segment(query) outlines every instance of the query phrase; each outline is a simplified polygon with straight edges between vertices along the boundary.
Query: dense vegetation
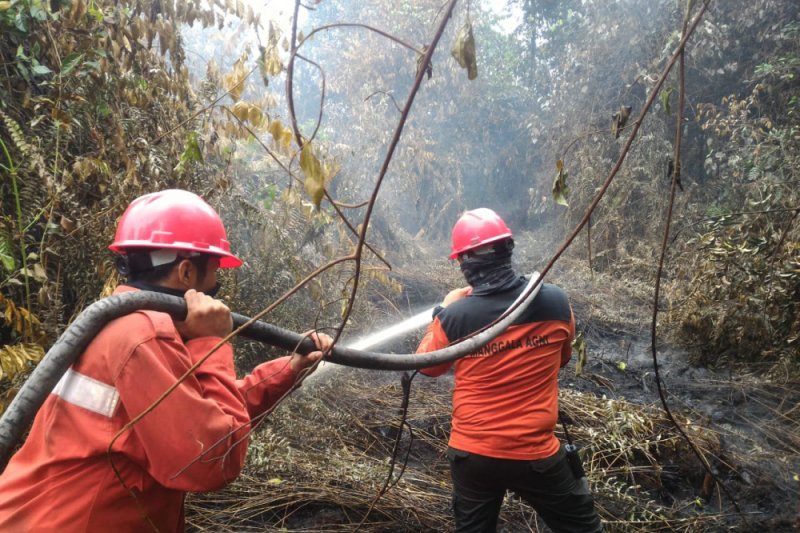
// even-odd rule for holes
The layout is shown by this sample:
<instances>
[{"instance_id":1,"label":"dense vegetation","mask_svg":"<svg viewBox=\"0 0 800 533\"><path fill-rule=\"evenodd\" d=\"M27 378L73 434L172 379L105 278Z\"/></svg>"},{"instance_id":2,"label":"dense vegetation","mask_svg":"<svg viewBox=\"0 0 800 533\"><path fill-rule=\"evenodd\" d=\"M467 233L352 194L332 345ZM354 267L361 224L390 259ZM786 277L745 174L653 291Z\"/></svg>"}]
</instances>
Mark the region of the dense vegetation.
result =
<instances>
[{"instance_id":1,"label":"dense vegetation","mask_svg":"<svg viewBox=\"0 0 800 533\"><path fill-rule=\"evenodd\" d=\"M227 276L224 294L235 310L251 315L283 297L310 273L336 259L347 258L312 279L266 319L297 331L319 324L355 333L407 307L430 303L436 296L418 294L418 287L444 287L459 280L441 261L450 226L461 210L482 205L501 211L528 247L525 266L538 267L577 224L618 158L626 158L587 226L566 253L559 281L597 277L609 285L610 298L631 286L654 286L673 177L677 116L682 133L679 182L667 244L658 334L688 348L693 364L755 373L753 379L797 380L800 355L800 4L791 0L711 2L686 46L685 110L679 111L680 78L673 69L639 125L640 113L680 40L682 28L706 6L700 1L507 0L511 19L484 2L458 4L427 69L420 63L446 10L434 1L325 0L300 9L296 33L288 22L291 12L262 11L239 0L177 1L0 0L0 319L0 412L35 363L76 313L119 283L107 247L118 216L133 197L170 186L198 191L221 211L245 268ZM419 68L426 71L375 202L367 205ZM616 320L593 302L588 313L595 322ZM474 33L476 64L465 47L466 29ZM248 366L258 351L246 346L238 363ZM623 149L635 123L640 127L628 153ZM797 431L797 412L780 414ZM788 448L798 455L796 434Z\"/></svg>"}]
</instances>

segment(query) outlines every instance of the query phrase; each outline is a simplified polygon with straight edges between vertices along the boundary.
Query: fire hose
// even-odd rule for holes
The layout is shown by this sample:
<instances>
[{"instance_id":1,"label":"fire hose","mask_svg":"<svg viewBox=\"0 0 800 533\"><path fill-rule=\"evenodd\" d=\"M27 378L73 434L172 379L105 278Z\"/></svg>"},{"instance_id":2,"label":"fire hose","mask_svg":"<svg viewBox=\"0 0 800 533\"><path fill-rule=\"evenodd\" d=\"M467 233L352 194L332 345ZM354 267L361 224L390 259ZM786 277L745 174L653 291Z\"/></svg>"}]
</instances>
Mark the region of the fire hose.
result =
<instances>
[{"instance_id":1,"label":"fire hose","mask_svg":"<svg viewBox=\"0 0 800 533\"><path fill-rule=\"evenodd\" d=\"M28 378L0 418L0 474L4 469L17 443L30 425L39 409L61 378L99 331L110 321L140 310L148 310L168 313L176 320L184 320L188 311L184 298L148 291L137 291L119 294L98 301L86 308L64 332L50 349ZM533 273L525 289L510 307L505 317L473 336L440 350L419 354L396 354L375 352L335 346L325 360L339 365L376 370L408 370L425 368L456 360L478 349L498 336L518 318L537 295L541 286L538 273ZM310 338L257 320L239 332L245 337L304 355L317 350ZM249 317L233 313L234 329L238 328L250 321Z\"/></svg>"}]
</instances>

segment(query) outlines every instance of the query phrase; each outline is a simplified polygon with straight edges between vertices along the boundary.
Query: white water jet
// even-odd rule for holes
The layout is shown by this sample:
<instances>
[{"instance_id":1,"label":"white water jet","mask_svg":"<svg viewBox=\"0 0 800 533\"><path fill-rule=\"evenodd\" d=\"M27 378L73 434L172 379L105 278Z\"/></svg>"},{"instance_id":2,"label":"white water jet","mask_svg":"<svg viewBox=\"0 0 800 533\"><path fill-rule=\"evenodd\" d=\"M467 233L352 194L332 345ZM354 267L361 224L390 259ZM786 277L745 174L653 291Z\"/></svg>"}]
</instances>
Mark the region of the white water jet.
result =
<instances>
[{"instance_id":1,"label":"white water jet","mask_svg":"<svg viewBox=\"0 0 800 533\"><path fill-rule=\"evenodd\" d=\"M349 348L360 350L364 350L398 336L419 328L428 324L432 321L433 306L401 322L391 326L383 330L370 334L351 344L346 345Z\"/></svg>"},{"instance_id":2,"label":"white water jet","mask_svg":"<svg viewBox=\"0 0 800 533\"><path fill-rule=\"evenodd\" d=\"M434 307L430 307L401 322L388 327L384 329L368 335L354 342L346 344L346 347L358 350L365 350L379 344L427 325L432 321L432 314ZM335 368L341 368L341 365L337 365L323 360L314 373L304 380L305 383L316 380Z\"/></svg>"}]
</instances>

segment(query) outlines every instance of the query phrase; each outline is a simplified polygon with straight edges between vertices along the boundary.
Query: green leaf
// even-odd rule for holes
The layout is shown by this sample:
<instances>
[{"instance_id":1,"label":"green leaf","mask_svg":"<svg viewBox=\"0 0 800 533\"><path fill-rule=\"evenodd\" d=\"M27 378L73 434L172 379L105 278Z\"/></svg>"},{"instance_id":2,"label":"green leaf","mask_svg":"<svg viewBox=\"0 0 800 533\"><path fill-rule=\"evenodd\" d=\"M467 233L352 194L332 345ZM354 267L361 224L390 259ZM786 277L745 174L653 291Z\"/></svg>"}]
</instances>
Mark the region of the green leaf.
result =
<instances>
[{"instance_id":1,"label":"green leaf","mask_svg":"<svg viewBox=\"0 0 800 533\"><path fill-rule=\"evenodd\" d=\"M568 206L567 198L569 191L566 181L569 173L566 171L562 160L558 160L556 164L557 174L552 187L553 198L556 203L561 205Z\"/></svg>"},{"instance_id":2,"label":"green leaf","mask_svg":"<svg viewBox=\"0 0 800 533\"><path fill-rule=\"evenodd\" d=\"M188 132L186 139L185 151L181 154L179 162L174 169L179 174L183 174L188 164L195 162L202 162L203 159L202 152L199 145L198 134L195 132Z\"/></svg>"},{"instance_id":3,"label":"green leaf","mask_svg":"<svg viewBox=\"0 0 800 533\"><path fill-rule=\"evenodd\" d=\"M31 67L31 72L35 75L44 75L49 74L53 72L50 68L45 65L40 64L36 64Z\"/></svg>"},{"instance_id":4,"label":"green leaf","mask_svg":"<svg viewBox=\"0 0 800 533\"><path fill-rule=\"evenodd\" d=\"M674 89L671 86L661 91L660 96L660 101L663 109L666 115L670 116L672 112L670 103L671 95Z\"/></svg>"},{"instance_id":5,"label":"green leaf","mask_svg":"<svg viewBox=\"0 0 800 533\"><path fill-rule=\"evenodd\" d=\"M60 74L63 75L67 75L80 63L84 56L84 54L80 53L71 53L65 57L62 61L62 68Z\"/></svg>"},{"instance_id":6,"label":"green leaf","mask_svg":"<svg viewBox=\"0 0 800 533\"><path fill-rule=\"evenodd\" d=\"M2 240L4 241L0 241L0 262L5 270L10 273L16 269L16 262L10 250L11 247L7 240Z\"/></svg>"},{"instance_id":7,"label":"green leaf","mask_svg":"<svg viewBox=\"0 0 800 533\"><path fill-rule=\"evenodd\" d=\"M28 30L26 23L26 17L22 17L22 13L18 13L14 20L14 24L17 29L21 32L27 34Z\"/></svg>"},{"instance_id":8,"label":"green leaf","mask_svg":"<svg viewBox=\"0 0 800 533\"><path fill-rule=\"evenodd\" d=\"M109 117L111 115L112 111L110 107L107 103L103 102L100 102L97 107L97 112L100 117L105 118Z\"/></svg>"},{"instance_id":9,"label":"green leaf","mask_svg":"<svg viewBox=\"0 0 800 533\"><path fill-rule=\"evenodd\" d=\"M270 184L267 188L264 194L265 196L262 201L264 208L268 210L271 209L272 205L273 205L277 195L277 188L275 184Z\"/></svg>"},{"instance_id":10,"label":"green leaf","mask_svg":"<svg viewBox=\"0 0 800 533\"><path fill-rule=\"evenodd\" d=\"M96 22L103 22L104 18L104 14L103 11L92 3L87 10L90 15L95 18Z\"/></svg>"},{"instance_id":11,"label":"green leaf","mask_svg":"<svg viewBox=\"0 0 800 533\"><path fill-rule=\"evenodd\" d=\"M47 19L47 13L41 5L33 5L30 9L30 16L36 20L42 22Z\"/></svg>"},{"instance_id":12,"label":"green leaf","mask_svg":"<svg viewBox=\"0 0 800 533\"><path fill-rule=\"evenodd\" d=\"M321 163L314 153L315 152L311 142L307 142L302 149L300 159L300 166L305 175L304 188L309 195L315 207L319 209L320 204L324 194L324 175Z\"/></svg>"},{"instance_id":13,"label":"green leaf","mask_svg":"<svg viewBox=\"0 0 800 533\"><path fill-rule=\"evenodd\" d=\"M30 72L26 66L21 62L17 62L16 67L19 73L21 74L23 78L28 79L30 78Z\"/></svg>"}]
</instances>

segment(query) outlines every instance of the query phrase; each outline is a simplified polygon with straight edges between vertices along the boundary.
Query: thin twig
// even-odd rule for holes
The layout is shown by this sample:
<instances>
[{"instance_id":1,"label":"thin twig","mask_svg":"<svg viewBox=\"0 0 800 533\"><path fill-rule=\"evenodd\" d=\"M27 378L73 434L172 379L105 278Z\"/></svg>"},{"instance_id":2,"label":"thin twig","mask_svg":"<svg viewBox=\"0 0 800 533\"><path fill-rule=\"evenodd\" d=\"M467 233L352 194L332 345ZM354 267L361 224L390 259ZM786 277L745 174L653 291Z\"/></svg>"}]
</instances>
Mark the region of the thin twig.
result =
<instances>
[{"instance_id":1,"label":"thin twig","mask_svg":"<svg viewBox=\"0 0 800 533\"><path fill-rule=\"evenodd\" d=\"M402 112L402 111L393 95L390 92L382 90L376 90L365 98L364 101L368 101L374 96L378 94L382 94L390 99L393 103L398 112Z\"/></svg>"},{"instance_id":2,"label":"thin twig","mask_svg":"<svg viewBox=\"0 0 800 533\"><path fill-rule=\"evenodd\" d=\"M311 31L305 38L301 46L314 34L322 31L340 27L347 28L352 27L363 28L385 37L406 48L415 52L420 56L424 55L424 52L394 36L372 26L360 23L333 23L318 27Z\"/></svg>"},{"instance_id":3,"label":"thin twig","mask_svg":"<svg viewBox=\"0 0 800 533\"><path fill-rule=\"evenodd\" d=\"M656 386L661 403L667 416L676 429L688 444L708 474L725 493L747 525L747 519L742 513L737 501L713 471L705 456L684 430L672 414L667 401L663 382L660 375L657 351L657 327L658 305L661 282L668 243L674 203L680 172L680 153L682 140L683 122L683 116L685 104L685 47L679 46L679 55L678 77L679 91L676 125L676 135L673 158L673 169L671 187L659 262L656 275L654 294L654 301L651 325L651 346ZM687 34L688 12L683 24L682 35L685 41ZM706 9L710 0L705 0L701 12Z\"/></svg>"}]
</instances>

